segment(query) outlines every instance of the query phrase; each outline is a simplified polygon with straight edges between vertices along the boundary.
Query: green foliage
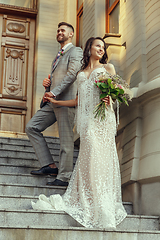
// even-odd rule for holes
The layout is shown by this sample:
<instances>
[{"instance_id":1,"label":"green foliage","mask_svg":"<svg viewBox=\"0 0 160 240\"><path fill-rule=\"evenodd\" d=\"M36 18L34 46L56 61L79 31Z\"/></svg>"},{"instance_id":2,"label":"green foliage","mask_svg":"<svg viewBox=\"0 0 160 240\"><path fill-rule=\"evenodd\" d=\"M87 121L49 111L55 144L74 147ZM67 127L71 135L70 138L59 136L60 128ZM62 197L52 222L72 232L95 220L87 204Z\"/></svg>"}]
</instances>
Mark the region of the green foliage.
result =
<instances>
[{"instance_id":1,"label":"green foliage","mask_svg":"<svg viewBox=\"0 0 160 240\"><path fill-rule=\"evenodd\" d=\"M102 122L105 118L105 113L106 105L104 101L102 99L110 95L113 100L118 100L120 104L121 103L125 103L128 107L129 106L128 101L128 99L132 99L124 96L126 96L124 89L129 89L129 87L127 83L120 77L118 75L114 76L110 75L106 76L102 73L99 77L99 81L97 81L93 84L96 86L100 89L101 93L100 96L101 102L96 106L94 110L95 118L99 117Z\"/></svg>"}]
</instances>

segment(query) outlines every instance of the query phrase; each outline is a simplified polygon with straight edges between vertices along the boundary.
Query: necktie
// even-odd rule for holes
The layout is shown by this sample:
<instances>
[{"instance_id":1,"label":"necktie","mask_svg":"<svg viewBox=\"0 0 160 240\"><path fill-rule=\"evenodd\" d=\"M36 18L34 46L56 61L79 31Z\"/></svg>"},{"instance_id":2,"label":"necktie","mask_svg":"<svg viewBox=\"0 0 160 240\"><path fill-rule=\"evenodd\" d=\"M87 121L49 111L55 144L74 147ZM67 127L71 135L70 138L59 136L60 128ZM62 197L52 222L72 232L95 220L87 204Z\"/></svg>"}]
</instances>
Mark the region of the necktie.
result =
<instances>
[{"instance_id":1,"label":"necktie","mask_svg":"<svg viewBox=\"0 0 160 240\"><path fill-rule=\"evenodd\" d=\"M53 63L52 68L52 72L54 69L54 67L57 61L61 55L63 55L64 50L62 48L58 53Z\"/></svg>"}]
</instances>

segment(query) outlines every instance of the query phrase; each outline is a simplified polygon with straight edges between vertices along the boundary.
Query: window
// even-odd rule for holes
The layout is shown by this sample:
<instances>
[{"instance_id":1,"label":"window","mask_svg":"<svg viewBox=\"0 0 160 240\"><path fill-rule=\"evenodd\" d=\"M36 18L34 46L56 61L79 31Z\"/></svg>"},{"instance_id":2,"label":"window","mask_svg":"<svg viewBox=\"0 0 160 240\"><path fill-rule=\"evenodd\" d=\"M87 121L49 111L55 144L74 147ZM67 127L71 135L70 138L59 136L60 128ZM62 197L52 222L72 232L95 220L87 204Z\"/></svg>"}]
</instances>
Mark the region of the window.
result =
<instances>
[{"instance_id":1,"label":"window","mask_svg":"<svg viewBox=\"0 0 160 240\"><path fill-rule=\"evenodd\" d=\"M37 0L0 0L0 4L4 4L13 6L22 7L34 9L38 8L37 7Z\"/></svg>"},{"instance_id":2,"label":"window","mask_svg":"<svg viewBox=\"0 0 160 240\"><path fill-rule=\"evenodd\" d=\"M83 31L83 0L77 0L77 30L76 34L77 32L76 39L76 45L82 47L82 43Z\"/></svg>"},{"instance_id":3,"label":"window","mask_svg":"<svg viewBox=\"0 0 160 240\"><path fill-rule=\"evenodd\" d=\"M119 4L120 0L106 0L106 12L107 10L106 15L106 32L109 33L119 33L119 11L120 5L119 7L120 3Z\"/></svg>"}]
</instances>

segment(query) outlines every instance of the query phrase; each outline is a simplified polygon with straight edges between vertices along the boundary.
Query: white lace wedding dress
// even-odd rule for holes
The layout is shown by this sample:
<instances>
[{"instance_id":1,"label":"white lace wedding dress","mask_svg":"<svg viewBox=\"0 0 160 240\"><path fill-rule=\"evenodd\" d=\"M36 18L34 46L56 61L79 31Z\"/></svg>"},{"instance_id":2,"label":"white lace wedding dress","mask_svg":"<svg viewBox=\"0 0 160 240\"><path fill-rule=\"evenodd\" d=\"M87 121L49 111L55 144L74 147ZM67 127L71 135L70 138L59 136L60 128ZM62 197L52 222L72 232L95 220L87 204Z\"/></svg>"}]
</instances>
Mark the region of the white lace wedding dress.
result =
<instances>
[{"instance_id":1,"label":"white lace wedding dress","mask_svg":"<svg viewBox=\"0 0 160 240\"><path fill-rule=\"evenodd\" d=\"M66 192L62 197L59 195L53 195L48 198L41 194L37 203L31 203L34 209L48 210L50 209L63 210L85 227L93 228L94 227L110 229L115 229L116 227L127 215L122 204L121 195L121 182L119 166L115 142L116 126L115 114L109 107L106 111L106 120L100 122L97 118L94 118L93 109L100 102L99 97L99 89L94 84L94 82L97 78L97 74L107 70L103 67L95 69L90 75L88 79L83 71L78 74L78 97L79 95L77 114L77 129L80 134L80 147L79 156Z\"/></svg>"}]
</instances>

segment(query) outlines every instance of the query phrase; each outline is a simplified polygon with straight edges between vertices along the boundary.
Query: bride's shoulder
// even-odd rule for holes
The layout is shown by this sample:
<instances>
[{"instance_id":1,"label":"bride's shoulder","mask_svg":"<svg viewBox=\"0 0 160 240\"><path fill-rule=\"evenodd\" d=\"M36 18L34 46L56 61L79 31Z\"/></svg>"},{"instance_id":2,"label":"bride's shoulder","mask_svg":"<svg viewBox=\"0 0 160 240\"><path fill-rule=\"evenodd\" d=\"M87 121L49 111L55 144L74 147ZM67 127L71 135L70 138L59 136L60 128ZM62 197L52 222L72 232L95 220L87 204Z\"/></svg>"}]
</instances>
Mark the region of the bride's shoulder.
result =
<instances>
[{"instance_id":1,"label":"bride's shoulder","mask_svg":"<svg viewBox=\"0 0 160 240\"><path fill-rule=\"evenodd\" d=\"M85 70L81 70L77 73L77 77L79 77L84 71Z\"/></svg>"},{"instance_id":2,"label":"bride's shoulder","mask_svg":"<svg viewBox=\"0 0 160 240\"><path fill-rule=\"evenodd\" d=\"M105 69L111 74L114 75L116 75L116 73L114 65L110 63L106 63L108 64L104 64Z\"/></svg>"}]
</instances>

